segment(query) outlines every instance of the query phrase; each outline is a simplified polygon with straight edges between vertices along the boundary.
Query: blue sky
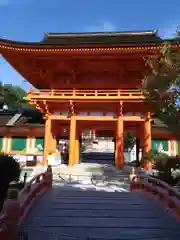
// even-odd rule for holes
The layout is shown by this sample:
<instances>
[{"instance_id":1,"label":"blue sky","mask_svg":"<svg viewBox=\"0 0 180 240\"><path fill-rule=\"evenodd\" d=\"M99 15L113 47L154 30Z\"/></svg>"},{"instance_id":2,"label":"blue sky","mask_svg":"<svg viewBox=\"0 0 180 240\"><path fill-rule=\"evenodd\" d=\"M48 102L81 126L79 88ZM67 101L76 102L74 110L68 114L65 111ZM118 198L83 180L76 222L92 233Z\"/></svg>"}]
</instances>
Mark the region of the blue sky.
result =
<instances>
[{"instance_id":1,"label":"blue sky","mask_svg":"<svg viewBox=\"0 0 180 240\"><path fill-rule=\"evenodd\" d=\"M28 41L40 41L43 37L44 32L67 32L100 31L114 31L137 30L144 30L159 29L159 34L163 37L171 37L180 23L180 1L178 0L169 1L159 0L105 0L62 0L0 0L0 20L1 24L0 31L0 37L13 40ZM13 83L27 89L28 85L20 75L13 69L9 65L5 60L0 57L0 80L4 83Z\"/></svg>"}]
</instances>

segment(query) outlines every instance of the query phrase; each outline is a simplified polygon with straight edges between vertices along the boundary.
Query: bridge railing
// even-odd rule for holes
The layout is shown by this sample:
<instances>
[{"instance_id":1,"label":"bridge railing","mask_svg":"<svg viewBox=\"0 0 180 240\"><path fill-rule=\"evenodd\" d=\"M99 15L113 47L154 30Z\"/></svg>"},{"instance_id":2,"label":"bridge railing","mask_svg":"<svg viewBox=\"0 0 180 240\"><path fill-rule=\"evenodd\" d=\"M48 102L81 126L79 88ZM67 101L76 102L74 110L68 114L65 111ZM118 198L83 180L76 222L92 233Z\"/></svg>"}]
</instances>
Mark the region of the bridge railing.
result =
<instances>
[{"instance_id":1,"label":"bridge railing","mask_svg":"<svg viewBox=\"0 0 180 240\"><path fill-rule=\"evenodd\" d=\"M180 219L180 192L166 183L159 179L153 178L154 177L139 175L141 176L134 176L131 181L130 186L130 190L133 191L138 191L143 192L160 201L161 204L169 211L171 215L175 216L179 221Z\"/></svg>"},{"instance_id":2,"label":"bridge railing","mask_svg":"<svg viewBox=\"0 0 180 240\"><path fill-rule=\"evenodd\" d=\"M0 217L0 239L3 240L15 240L18 235L19 231L19 227L24 218L36 200L44 193L48 191L52 188L52 178L53 180L51 167L48 167L46 171L43 173L39 174L26 184L24 188L18 193L16 189L9 189L9 193L7 199L4 203L2 211L2 215Z\"/></svg>"}]
</instances>

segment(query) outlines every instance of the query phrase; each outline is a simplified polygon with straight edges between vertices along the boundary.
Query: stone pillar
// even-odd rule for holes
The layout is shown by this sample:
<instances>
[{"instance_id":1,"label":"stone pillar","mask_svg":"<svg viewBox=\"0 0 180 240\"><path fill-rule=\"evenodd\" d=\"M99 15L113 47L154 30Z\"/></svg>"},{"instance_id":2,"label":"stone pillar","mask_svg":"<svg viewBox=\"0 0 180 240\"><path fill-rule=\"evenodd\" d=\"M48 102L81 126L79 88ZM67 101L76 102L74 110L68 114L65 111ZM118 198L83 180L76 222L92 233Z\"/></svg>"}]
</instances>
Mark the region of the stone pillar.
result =
<instances>
[{"instance_id":1,"label":"stone pillar","mask_svg":"<svg viewBox=\"0 0 180 240\"><path fill-rule=\"evenodd\" d=\"M46 119L45 128L45 137L44 141L45 139L44 152L44 163L47 163L47 158L49 154L57 152L56 151L56 140L54 134L52 123L52 120L49 118Z\"/></svg>"},{"instance_id":2,"label":"stone pillar","mask_svg":"<svg viewBox=\"0 0 180 240\"><path fill-rule=\"evenodd\" d=\"M76 137L76 120L75 116L71 116L70 124L69 133L69 164L70 166L74 165L75 161L75 153Z\"/></svg>"},{"instance_id":3,"label":"stone pillar","mask_svg":"<svg viewBox=\"0 0 180 240\"><path fill-rule=\"evenodd\" d=\"M116 149L115 160L115 164L117 168L123 168L124 164L124 135L123 137L124 133L124 128L123 119L120 117L118 117L117 122L116 139Z\"/></svg>"}]
</instances>

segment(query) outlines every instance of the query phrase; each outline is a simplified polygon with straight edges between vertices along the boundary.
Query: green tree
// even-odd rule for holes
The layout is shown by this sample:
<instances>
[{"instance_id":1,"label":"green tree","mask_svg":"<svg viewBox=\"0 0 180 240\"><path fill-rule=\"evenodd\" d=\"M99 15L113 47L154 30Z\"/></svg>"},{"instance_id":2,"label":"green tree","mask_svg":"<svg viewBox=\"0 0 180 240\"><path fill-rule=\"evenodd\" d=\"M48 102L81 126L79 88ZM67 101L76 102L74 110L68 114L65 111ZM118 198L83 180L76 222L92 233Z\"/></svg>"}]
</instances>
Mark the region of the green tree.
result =
<instances>
[{"instance_id":1,"label":"green tree","mask_svg":"<svg viewBox=\"0 0 180 240\"><path fill-rule=\"evenodd\" d=\"M133 132L126 132L124 135L124 147L126 150L131 149L132 151L132 149L136 143L136 134Z\"/></svg>"},{"instance_id":2,"label":"green tree","mask_svg":"<svg viewBox=\"0 0 180 240\"><path fill-rule=\"evenodd\" d=\"M154 55L149 57L146 62L148 66L150 71L145 77L142 86L145 95L148 97L151 104L157 117L165 123L171 130L180 135L180 132L176 130L180 128L180 53L174 46L171 42L163 42L162 46L161 51L159 55ZM174 39L172 42L173 43L179 42L178 39Z\"/></svg>"},{"instance_id":3,"label":"green tree","mask_svg":"<svg viewBox=\"0 0 180 240\"><path fill-rule=\"evenodd\" d=\"M27 92L25 90L18 86L14 86L11 84L4 84L0 83L0 88L1 96L0 100L1 108L3 104L7 105L10 108L14 108L12 109L19 108L32 108L32 107L25 99L26 95L27 97Z\"/></svg>"}]
</instances>

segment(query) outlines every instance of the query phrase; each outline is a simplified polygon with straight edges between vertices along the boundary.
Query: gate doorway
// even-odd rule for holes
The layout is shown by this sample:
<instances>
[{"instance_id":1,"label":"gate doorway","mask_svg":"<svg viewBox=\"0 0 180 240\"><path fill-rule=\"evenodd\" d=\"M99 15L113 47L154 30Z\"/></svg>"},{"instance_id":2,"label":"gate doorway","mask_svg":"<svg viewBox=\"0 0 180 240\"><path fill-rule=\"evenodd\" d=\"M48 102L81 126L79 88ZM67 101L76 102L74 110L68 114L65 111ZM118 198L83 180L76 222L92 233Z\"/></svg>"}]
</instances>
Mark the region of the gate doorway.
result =
<instances>
[{"instance_id":1,"label":"gate doorway","mask_svg":"<svg viewBox=\"0 0 180 240\"><path fill-rule=\"evenodd\" d=\"M114 132L110 130L99 130L95 131L90 129L89 132L85 130L86 134L87 135L83 135L81 153L81 162L84 163L94 163L111 165L115 166L115 149Z\"/></svg>"}]
</instances>

